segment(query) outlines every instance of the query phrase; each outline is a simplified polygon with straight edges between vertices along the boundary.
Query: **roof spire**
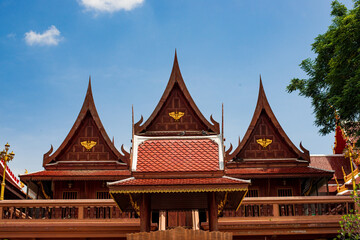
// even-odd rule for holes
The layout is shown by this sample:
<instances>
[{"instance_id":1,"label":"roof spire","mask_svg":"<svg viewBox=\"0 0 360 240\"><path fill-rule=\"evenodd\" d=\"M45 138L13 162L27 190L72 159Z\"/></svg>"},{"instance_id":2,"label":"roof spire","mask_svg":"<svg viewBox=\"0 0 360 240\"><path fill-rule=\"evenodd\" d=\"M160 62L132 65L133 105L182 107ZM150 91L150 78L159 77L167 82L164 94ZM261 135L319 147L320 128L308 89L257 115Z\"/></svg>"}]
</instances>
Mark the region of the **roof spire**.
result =
<instances>
[{"instance_id":1,"label":"roof spire","mask_svg":"<svg viewBox=\"0 0 360 240\"><path fill-rule=\"evenodd\" d=\"M172 74L170 75L173 75L174 73L175 77L174 81L175 80L179 80L176 76L179 75L180 75L180 76L182 79L179 66L177 56L177 52L175 48L174 62L173 63Z\"/></svg>"},{"instance_id":2,"label":"roof spire","mask_svg":"<svg viewBox=\"0 0 360 240\"><path fill-rule=\"evenodd\" d=\"M262 105L263 107L265 103L265 101L268 105L266 96L262 82L261 74L260 73L259 88L258 103L258 104L261 103Z\"/></svg>"},{"instance_id":3,"label":"roof spire","mask_svg":"<svg viewBox=\"0 0 360 240\"><path fill-rule=\"evenodd\" d=\"M90 89L91 91L91 75L89 75L89 80L88 87L88 91Z\"/></svg>"}]
</instances>

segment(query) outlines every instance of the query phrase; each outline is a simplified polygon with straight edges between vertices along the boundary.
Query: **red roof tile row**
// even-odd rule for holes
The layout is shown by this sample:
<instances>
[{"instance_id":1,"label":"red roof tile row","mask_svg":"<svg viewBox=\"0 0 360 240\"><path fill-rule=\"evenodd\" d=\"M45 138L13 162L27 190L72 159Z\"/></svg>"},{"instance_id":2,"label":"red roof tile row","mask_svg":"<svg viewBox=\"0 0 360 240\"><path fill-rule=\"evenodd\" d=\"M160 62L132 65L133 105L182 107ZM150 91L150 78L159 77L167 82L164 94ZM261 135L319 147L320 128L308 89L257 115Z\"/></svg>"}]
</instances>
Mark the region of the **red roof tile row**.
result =
<instances>
[{"instance_id":1,"label":"red roof tile row","mask_svg":"<svg viewBox=\"0 0 360 240\"><path fill-rule=\"evenodd\" d=\"M167 179L140 179L130 178L111 183L108 185L115 186L159 186L182 185L214 185L245 184L243 183L248 184L248 181L243 180L241 179L237 179L224 177L221 177L217 178L187 178L177 179L173 178Z\"/></svg>"},{"instance_id":2,"label":"red roof tile row","mask_svg":"<svg viewBox=\"0 0 360 240\"><path fill-rule=\"evenodd\" d=\"M167 139L159 139L155 140L147 140L138 146L137 165L136 172L192 172L215 171L219 170L219 155L218 144L209 139L175 139L171 140Z\"/></svg>"}]
</instances>

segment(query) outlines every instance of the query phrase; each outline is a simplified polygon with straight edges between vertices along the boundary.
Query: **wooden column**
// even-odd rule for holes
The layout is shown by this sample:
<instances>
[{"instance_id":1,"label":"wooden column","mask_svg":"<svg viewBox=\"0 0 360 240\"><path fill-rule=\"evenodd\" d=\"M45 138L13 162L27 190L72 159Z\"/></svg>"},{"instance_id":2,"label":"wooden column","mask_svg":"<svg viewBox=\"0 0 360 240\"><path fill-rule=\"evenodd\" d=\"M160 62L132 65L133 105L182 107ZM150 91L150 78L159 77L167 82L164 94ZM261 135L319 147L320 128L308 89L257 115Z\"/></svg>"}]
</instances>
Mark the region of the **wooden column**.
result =
<instances>
[{"instance_id":1,"label":"wooden column","mask_svg":"<svg viewBox=\"0 0 360 240\"><path fill-rule=\"evenodd\" d=\"M158 229L159 231L163 231L166 230L166 211L164 210L160 210L159 213L159 225Z\"/></svg>"},{"instance_id":2,"label":"wooden column","mask_svg":"<svg viewBox=\"0 0 360 240\"><path fill-rule=\"evenodd\" d=\"M192 229L195 230L200 230L199 214L199 213L198 209L194 209L196 210L192 210Z\"/></svg>"},{"instance_id":3,"label":"wooden column","mask_svg":"<svg viewBox=\"0 0 360 240\"><path fill-rule=\"evenodd\" d=\"M208 208L209 226L209 230L212 231L218 231L218 208L217 206L215 192L209 192L208 195Z\"/></svg>"},{"instance_id":4,"label":"wooden column","mask_svg":"<svg viewBox=\"0 0 360 240\"><path fill-rule=\"evenodd\" d=\"M143 193L141 201L140 212L140 232L150 232L150 226L151 222L150 216L151 218L151 212L150 195L148 194Z\"/></svg>"}]
</instances>

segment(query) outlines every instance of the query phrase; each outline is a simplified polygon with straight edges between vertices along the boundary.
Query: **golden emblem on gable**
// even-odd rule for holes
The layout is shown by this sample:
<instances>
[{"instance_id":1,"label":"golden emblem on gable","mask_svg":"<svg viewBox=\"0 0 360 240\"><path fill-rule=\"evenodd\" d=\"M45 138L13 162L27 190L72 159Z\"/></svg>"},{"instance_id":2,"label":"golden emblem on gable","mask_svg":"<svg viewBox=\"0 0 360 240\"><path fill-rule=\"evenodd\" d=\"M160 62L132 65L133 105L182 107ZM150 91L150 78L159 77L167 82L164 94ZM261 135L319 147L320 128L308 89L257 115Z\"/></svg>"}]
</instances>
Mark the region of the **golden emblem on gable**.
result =
<instances>
[{"instance_id":1,"label":"golden emblem on gable","mask_svg":"<svg viewBox=\"0 0 360 240\"><path fill-rule=\"evenodd\" d=\"M86 150L89 151L98 143L94 141L84 141L80 143L82 144L81 145L84 147L85 147Z\"/></svg>"},{"instance_id":2,"label":"golden emblem on gable","mask_svg":"<svg viewBox=\"0 0 360 240\"><path fill-rule=\"evenodd\" d=\"M176 121L179 121L180 118L184 116L185 113L184 112L180 112L174 111L176 112L170 112L169 115L171 117Z\"/></svg>"},{"instance_id":3,"label":"golden emblem on gable","mask_svg":"<svg viewBox=\"0 0 360 240\"><path fill-rule=\"evenodd\" d=\"M272 140L271 139L267 139L263 138L261 139L257 139L256 142L264 148L265 148L272 143Z\"/></svg>"}]
</instances>

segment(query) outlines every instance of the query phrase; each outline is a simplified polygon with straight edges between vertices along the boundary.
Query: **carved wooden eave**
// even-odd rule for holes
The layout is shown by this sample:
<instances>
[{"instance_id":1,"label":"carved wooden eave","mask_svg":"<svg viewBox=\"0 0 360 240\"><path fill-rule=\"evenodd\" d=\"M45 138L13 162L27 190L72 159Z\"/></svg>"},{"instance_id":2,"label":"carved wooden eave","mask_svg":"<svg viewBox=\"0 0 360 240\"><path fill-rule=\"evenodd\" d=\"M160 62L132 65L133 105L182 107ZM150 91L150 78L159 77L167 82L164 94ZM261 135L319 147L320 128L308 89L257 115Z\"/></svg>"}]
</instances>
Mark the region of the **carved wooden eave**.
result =
<instances>
[{"instance_id":1,"label":"carved wooden eave","mask_svg":"<svg viewBox=\"0 0 360 240\"><path fill-rule=\"evenodd\" d=\"M140 121L134 124L134 135L179 135L179 132L184 132L184 135L198 135L219 134L220 130L219 123L217 122L210 116L211 123L204 117L196 105L189 92L182 77L178 63L176 50L174 60L172 71L166 88L158 104L150 116L142 126L141 124L143 120L142 115ZM153 130L155 124L158 123L160 118L161 118L160 113L164 114L167 105L171 99L175 94L179 94L183 100L187 107L189 113L185 113L185 115L188 114L196 121L197 126L196 131L183 131L184 129L176 129L173 131L164 130L164 131L157 130ZM181 125L183 119L177 120ZM168 120L174 121L174 119L170 119Z\"/></svg>"},{"instance_id":2,"label":"carved wooden eave","mask_svg":"<svg viewBox=\"0 0 360 240\"><path fill-rule=\"evenodd\" d=\"M260 83L258 99L254 114L251 122L244 137L241 142L239 141L238 147L230 154L231 149L227 150L225 154L225 159L227 162L231 160L239 158L239 156L247 145L249 144L251 136L255 136L256 127L258 122L260 118L264 118L268 119L269 123L277 136L279 136L281 141L283 145L287 150L291 152L292 158L300 160L310 161L310 155L308 150L303 147L300 142L300 147L303 152L302 152L294 145L285 132L282 128L275 116L268 102L262 83L261 76L260 79Z\"/></svg>"},{"instance_id":3,"label":"carved wooden eave","mask_svg":"<svg viewBox=\"0 0 360 240\"><path fill-rule=\"evenodd\" d=\"M103 143L106 148L109 149L109 154L112 154L114 160L108 161L103 161L103 164L99 161L91 161L91 164L97 163L101 165L106 164L106 162L111 162L122 165L127 165L129 161L129 154L122 148L123 155L118 151L108 136L103 126L99 116L96 109L92 93L91 84L91 78L89 78L89 82L88 87L83 105L75 122L70 131L65 139L56 151L50 156L53 150L53 146L51 144L51 148L48 152L44 154L43 161L43 167L50 167L50 166L58 163L59 161L58 157L62 154L69 148L77 133L82 126L85 121L91 121L94 125L95 130L99 132L100 137L103 139L104 143ZM82 164L86 164L90 161L79 161L74 165Z\"/></svg>"}]
</instances>

